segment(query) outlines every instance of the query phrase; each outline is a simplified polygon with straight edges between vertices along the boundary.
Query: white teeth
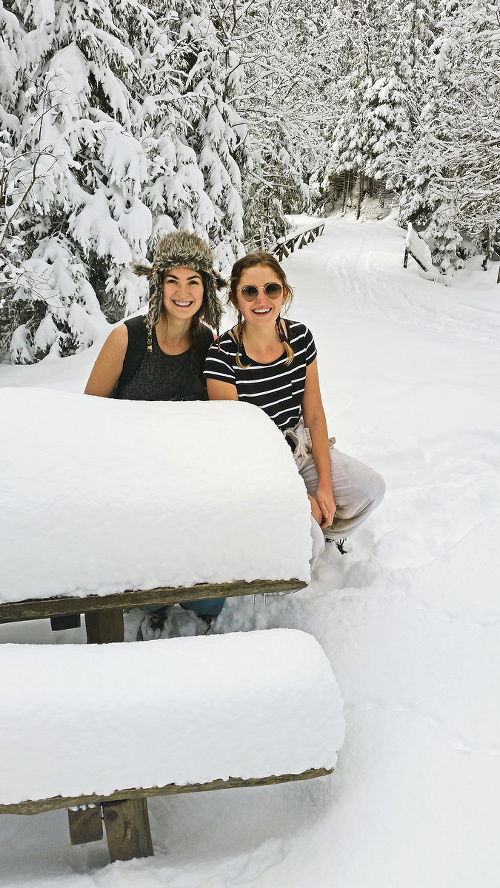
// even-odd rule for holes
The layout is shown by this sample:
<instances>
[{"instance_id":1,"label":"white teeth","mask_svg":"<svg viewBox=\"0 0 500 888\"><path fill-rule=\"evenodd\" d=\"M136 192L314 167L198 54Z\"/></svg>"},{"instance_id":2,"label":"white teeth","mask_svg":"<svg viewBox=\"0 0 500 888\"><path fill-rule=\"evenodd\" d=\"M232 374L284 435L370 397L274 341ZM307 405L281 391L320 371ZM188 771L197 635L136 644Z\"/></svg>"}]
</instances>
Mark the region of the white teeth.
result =
<instances>
[{"instance_id":1,"label":"white teeth","mask_svg":"<svg viewBox=\"0 0 500 888\"><path fill-rule=\"evenodd\" d=\"M258 313L262 314L270 312L272 310L267 308L268 309L258 309L254 310L254 313Z\"/></svg>"},{"instance_id":2,"label":"white teeth","mask_svg":"<svg viewBox=\"0 0 500 888\"><path fill-rule=\"evenodd\" d=\"M175 304L181 307L186 307L190 305L191 304L188 300L188 302L182 302L174 300L174 304Z\"/></svg>"}]
</instances>

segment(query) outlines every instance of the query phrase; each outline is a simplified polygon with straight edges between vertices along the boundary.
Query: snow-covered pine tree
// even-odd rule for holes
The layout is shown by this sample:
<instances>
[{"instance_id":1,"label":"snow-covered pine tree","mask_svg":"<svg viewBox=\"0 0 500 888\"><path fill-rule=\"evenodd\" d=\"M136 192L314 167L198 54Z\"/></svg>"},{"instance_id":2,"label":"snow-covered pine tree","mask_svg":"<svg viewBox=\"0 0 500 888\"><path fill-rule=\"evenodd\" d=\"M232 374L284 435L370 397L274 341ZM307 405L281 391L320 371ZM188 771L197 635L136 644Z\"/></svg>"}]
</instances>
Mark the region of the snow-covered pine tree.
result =
<instances>
[{"instance_id":1,"label":"snow-covered pine tree","mask_svg":"<svg viewBox=\"0 0 500 888\"><path fill-rule=\"evenodd\" d=\"M376 81L366 94L369 138L369 157L366 163L366 175L383 183L383 191L399 192L404 181L411 134L409 107L411 101L407 85L400 75L399 59L388 73Z\"/></svg>"},{"instance_id":2,"label":"snow-covered pine tree","mask_svg":"<svg viewBox=\"0 0 500 888\"><path fill-rule=\"evenodd\" d=\"M10 271L3 279L2 335L14 361L29 362L48 354L68 354L90 344L107 319L116 320L139 306L139 289L123 271L134 256L144 254L151 229L151 213L141 199L142 185L148 180L148 164L143 147L136 136L136 121L141 113L142 92L141 73L135 57L158 46L161 36L151 15L131 0L77 0L71 6L61 0L12 0L9 11L3 8L1 22L5 51L16 64L7 69L1 84L0 102L7 113L11 155L3 211L4 241L10 260Z\"/></svg>"},{"instance_id":3,"label":"snow-covered pine tree","mask_svg":"<svg viewBox=\"0 0 500 888\"><path fill-rule=\"evenodd\" d=\"M349 174L344 180L347 187L347 182L357 182L357 195L356 200L358 217L364 190L364 179L366 168L370 155L370 140L371 134L368 128L368 116L366 99L373 87L373 78L370 73L365 74L356 67L349 78L350 82L349 87L346 91L346 101L345 108L332 133L331 152L326 172L329 177L341 174ZM346 190L344 191L343 207L345 207Z\"/></svg>"},{"instance_id":4,"label":"snow-covered pine tree","mask_svg":"<svg viewBox=\"0 0 500 888\"><path fill-rule=\"evenodd\" d=\"M203 0L173 0L169 10L168 25L176 68L180 75L179 86L184 103L183 115L186 127L183 139L186 149L192 151L201 175L202 195L198 209L184 224L209 240L218 264L227 274L233 262L243 251L243 211L241 197L241 169L246 166L245 126L235 109L242 73L240 61L224 28L223 20L216 7Z\"/></svg>"},{"instance_id":5,"label":"snow-covered pine tree","mask_svg":"<svg viewBox=\"0 0 500 888\"><path fill-rule=\"evenodd\" d=\"M456 252L462 238L456 224L456 209L451 195L445 198L439 185L439 181L446 172L442 150L442 92L435 83L432 92L422 112L419 126L417 131L418 137L410 159L409 173L400 197L399 222L404 227L409 221L429 242L433 255L433 260L442 272L448 272L461 264Z\"/></svg>"},{"instance_id":6,"label":"snow-covered pine tree","mask_svg":"<svg viewBox=\"0 0 500 888\"><path fill-rule=\"evenodd\" d=\"M500 177L499 121L498 110L500 103L500 13L497 5L486 0L444 0L441 4L441 33L435 43L435 66L429 99L421 117L418 140L408 181L401 199L401 222L411 221L430 240L436 264L445 272L462 265L461 246L464 238L478 250L490 251L500 225Z\"/></svg>"},{"instance_id":7,"label":"snow-covered pine tree","mask_svg":"<svg viewBox=\"0 0 500 888\"><path fill-rule=\"evenodd\" d=\"M330 131L330 148L325 180L334 184L340 175L343 179L342 207L355 203L359 215L370 163L374 160L374 147L380 134L380 121L372 112L378 92L384 86L380 81L378 90L373 86L390 70L388 38L387 10L380 0L343 0L334 11L334 25L344 58L344 74L337 81L333 101L336 111L336 120ZM355 182L355 195L350 194Z\"/></svg>"},{"instance_id":8,"label":"snow-covered pine tree","mask_svg":"<svg viewBox=\"0 0 500 888\"><path fill-rule=\"evenodd\" d=\"M292 10L283 0L256 0L252 3L240 1L226 4L226 9L239 10L240 16L232 19L226 14L225 25L226 33L231 32L233 43L237 47L245 73L244 89L236 99L236 106L248 127L247 137L249 162L243 171L243 196L245 212L245 240L247 248L270 247L289 227L285 214L304 210L310 201L307 182L313 162L317 164L321 138L317 138L324 125L325 91L324 84L328 77L328 68L320 68L326 53L329 0L312 4L306 0L297 0Z\"/></svg>"},{"instance_id":9,"label":"snow-covered pine tree","mask_svg":"<svg viewBox=\"0 0 500 888\"><path fill-rule=\"evenodd\" d=\"M336 120L330 134L330 156L326 169L325 187L329 183L335 199L339 196L339 184L342 184L342 207L353 204L352 191L355 183L355 202L359 213L363 192L378 193L382 203L386 187L397 193L405 184L410 154L416 138L416 125L423 95L423 85L428 82L429 48L435 36L434 7L432 0L395 0L387 5L375 0L339 0L334 13L334 34L339 47L337 54L344 59L344 68L334 80L332 88L332 108Z\"/></svg>"},{"instance_id":10,"label":"snow-covered pine tree","mask_svg":"<svg viewBox=\"0 0 500 888\"><path fill-rule=\"evenodd\" d=\"M388 190L399 194L406 181L411 153L415 145L417 134L417 124L425 98L425 90L429 82L431 48L436 35L435 11L429 0L394 0L387 10L387 46L390 51L381 60L388 68L376 82L368 94L371 158L367 165L367 175L384 181Z\"/></svg>"},{"instance_id":11,"label":"snow-covered pine tree","mask_svg":"<svg viewBox=\"0 0 500 888\"><path fill-rule=\"evenodd\" d=\"M0 76L1 134L5 160L0 194L3 247L8 259L1 272L0 329L3 345L14 361L31 362L49 353L65 355L90 344L107 321L116 321L135 310L146 295L144 284L129 273L129 260L145 256L163 233L184 226L214 240L219 262L229 264L241 249L242 215L238 190L239 174L229 143L237 140L227 122L232 111L228 102L221 104L221 89L228 89L223 77L216 75L218 44L212 39L210 72L195 83L191 69L198 66L198 52L203 50L201 32L197 47L191 45L189 27L179 40L179 15L153 0L147 5L131 0L77 0L72 6L61 0L11 0L9 11L0 2L0 23L4 62ZM218 178L213 166L215 150L219 150L224 173ZM204 93L212 76L213 101ZM225 131L214 110L222 107ZM210 157L209 142L215 147Z\"/></svg>"},{"instance_id":12,"label":"snow-covered pine tree","mask_svg":"<svg viewBox=\"0 0 500 888\"><path fill-rule=\"evenodd\" d=\"M442 201L455 207L454 224L479 251L484 251L487 259L494 243L500 246L500 6L490 0L464 0L460 5L447 3L443 37L438 42L437 68L441 92L441 136L439 144L443 167L435 183L436 190Z\"/></svg>"}]
</instances>

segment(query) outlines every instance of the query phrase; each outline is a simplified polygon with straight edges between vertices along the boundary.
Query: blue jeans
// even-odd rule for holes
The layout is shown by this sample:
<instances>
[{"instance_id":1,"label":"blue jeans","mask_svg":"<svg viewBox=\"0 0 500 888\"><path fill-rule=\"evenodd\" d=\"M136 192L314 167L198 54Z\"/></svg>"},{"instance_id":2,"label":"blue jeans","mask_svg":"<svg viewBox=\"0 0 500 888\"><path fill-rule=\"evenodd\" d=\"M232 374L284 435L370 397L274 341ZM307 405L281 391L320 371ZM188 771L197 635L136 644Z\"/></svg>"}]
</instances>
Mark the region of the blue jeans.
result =
<instances>
[{"instance_id":1,"label":"blue jeans","mask_svg":"<svg viewBox=\"0 0 500 888\"><path fill-rule=\"evenodd\" d=\"M224 598L215 598L211 599L203 599L195 601L188 601L179 604L184 610L192 610L197 614L203 616L209 616L216 617L220 615L226 599ZM152 606L144 606L143 609L148 612L152 612L162 609L157 605Z\"/></svg>"},{"instance_id":2,"label":"blue jeans","mask_svg":"<svg viewBox=\"0 0 500 888\"><path fill-rule=\"evenodd\" d=\"M211 599L203 599L196 601L191 601L180 603L181 607L187 610L192 610L199 615L216 617L220 615L226 599L224 598L213 598Z\"/></svg>"}]
</instances>

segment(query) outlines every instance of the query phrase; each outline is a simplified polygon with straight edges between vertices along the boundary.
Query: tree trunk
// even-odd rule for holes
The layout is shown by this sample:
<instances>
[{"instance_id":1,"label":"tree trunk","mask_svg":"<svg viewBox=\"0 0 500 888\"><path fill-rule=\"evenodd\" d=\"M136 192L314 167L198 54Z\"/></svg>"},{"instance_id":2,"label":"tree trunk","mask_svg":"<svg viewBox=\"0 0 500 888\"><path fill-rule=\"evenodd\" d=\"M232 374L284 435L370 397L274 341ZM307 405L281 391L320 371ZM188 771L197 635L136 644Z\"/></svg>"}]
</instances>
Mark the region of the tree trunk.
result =
<instances>
[{"instance_id":1,"label":"tree trunk","mask_svg":"<svg viewBox=\"0 0 500 888\"><path fill-rule=\"evenodd\" d=\"M357 204L356 219L358 220L360 216L361 211L361 207L363 195L364 185L364 173L360 170L358 174L358 195Z\"/></svg>"},{"instance_id":2,"label":"tree trunk","mask_svg":"<svg viewBox=\"0 0 500 888\"><path fill-rule=\"evenodd\" d=\"M482 266L483 270L487 271L487 264L490 257L491 244L490 239L490 227L488 224L486 227L486 244L485 257Z\"/></svg>"},{"instance_id":3,"label":"tree trunk","mask_svg":"<svg viewBox=\"0 0 500 888\"><path fill-rule=\"evenodd\" d=\"M382 179L380 183L379 192L379 207L384 210L385 204L385 200L386 186L385 179Z\"/></svg>"}]
</instances>

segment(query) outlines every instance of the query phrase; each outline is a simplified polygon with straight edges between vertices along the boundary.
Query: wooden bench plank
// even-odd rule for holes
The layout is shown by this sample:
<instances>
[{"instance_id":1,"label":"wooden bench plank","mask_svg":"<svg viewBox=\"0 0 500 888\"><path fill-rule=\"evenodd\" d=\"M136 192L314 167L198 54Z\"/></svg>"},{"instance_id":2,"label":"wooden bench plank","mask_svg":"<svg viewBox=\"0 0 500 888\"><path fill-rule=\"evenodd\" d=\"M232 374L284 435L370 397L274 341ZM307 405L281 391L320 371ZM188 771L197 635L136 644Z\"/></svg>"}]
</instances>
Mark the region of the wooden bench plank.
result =
<instances>
[{"instance_id":1,"label":"wooden bench plank","mask_svg":"<svg viewBox=\"0 0 500 888\"><path fill-rule=\"evenodd\" d=\"M34 599L15 602L7 602L0 604L0 623L5 623L24 620L41 619L65 614L93 612L116 608L128 609L145 605L164 605L209 598L234 597L245 595L291 591L306 588L307 582L296 579L288 580L256 580L249 582L239 581L214 584L204 583L189 587L162 587L149 590L127 590L121 593L100 596L94 595L83 597L63 597L44 599Z\"/></svg>"},{"instance_id":2,"label":"wooden bench plank","mask_svg":"<svg viewBox=\"0 0 500 888\"><path fill-rule=\"evenodd\" d=\"M15 814L32 815L62 808L68 808L86 805L99 805L106 802L155 796L208 791L222 789L272 785L288 782L306 780L326 776L333 773L333 769L318 768L308 770L298 774L271 775L259 778L230 778L226 780L218 779L207 783L182 785L170 784L166 786L137 789L126 789L112 793L108 796L92 795L87 795L76 797L56 797L48 799L32 801L27 800L16 804L0 804L0 814Z\"/></svg>"}]
</instances>

